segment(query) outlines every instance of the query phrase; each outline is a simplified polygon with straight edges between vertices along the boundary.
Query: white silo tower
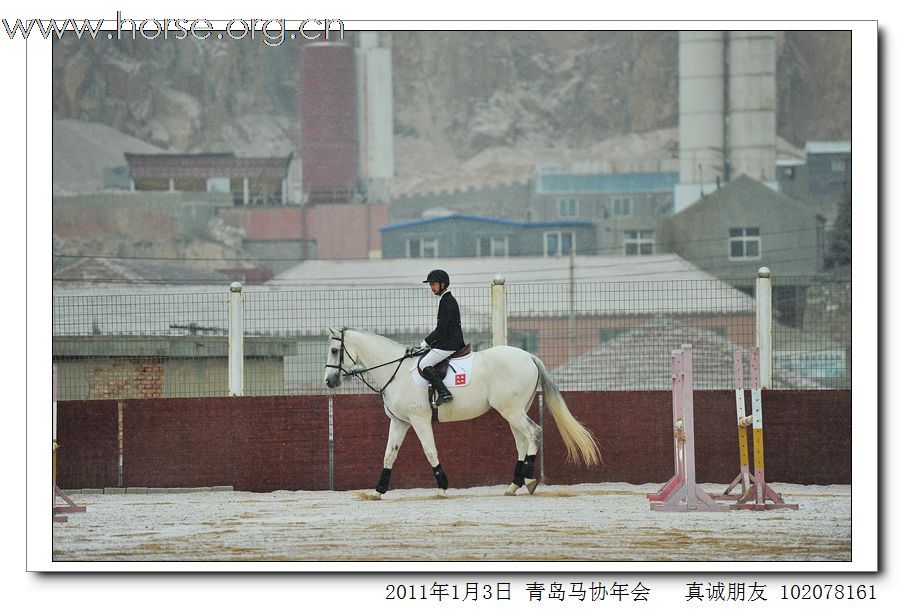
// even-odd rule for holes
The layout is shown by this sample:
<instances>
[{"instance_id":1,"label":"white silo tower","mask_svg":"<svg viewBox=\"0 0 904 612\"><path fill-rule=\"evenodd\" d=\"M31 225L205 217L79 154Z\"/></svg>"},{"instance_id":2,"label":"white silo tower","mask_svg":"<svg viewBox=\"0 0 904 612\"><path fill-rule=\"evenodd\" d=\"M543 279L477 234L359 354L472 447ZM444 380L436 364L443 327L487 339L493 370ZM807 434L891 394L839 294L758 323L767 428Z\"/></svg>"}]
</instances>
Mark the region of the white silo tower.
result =
<instances>
[{"instance_id":1,"label":"white silo tower","mask_svg":"<svg viewBox=\"0 0 904 612\"><path fill-rule=\"evenodd\" d=\"M776 144L776 49L775 32L751 31L730 33L728 86L730 104L729 113L729 158L732 178L745 174L761 182L775 182Z\"/></svg>"},{"instance_id":2,"label":"white silo tower","mask_svg":"<svg viewBox=\"0 0 904 612\"><path fill-rule=\"evenodd\" d=\"M725 60L723 32L718 31L680 32L679 45L679 155L680 183L695 184L714 182L723 171L725 136L724 76Z\"/></svg>"},{"instance_id":3,"label":"white silo tower","mask_svg":"<svg viewBox=\"0 0 904 612\"><path fill-rule=\"evenodd\" d=\"M776 139L775 110L775 34L771 32L742 32L697 31L679 33L679 181L674 190L674 212L678 212L740 174L746 174L778 190L774 171Z\"/></svg>"},{"instance_id":4,"label":"white silo tower","mask_svg":"<svg viewBox=\"0 0 904 612\"><path fill-rule=\"evenodd\" d=\"M392 178L394 174L392 73L391 48L391 32L362 32L359 36L357 56L359 150L359 179L368 202L389 203Z\"/></svg>"}]
</instances>

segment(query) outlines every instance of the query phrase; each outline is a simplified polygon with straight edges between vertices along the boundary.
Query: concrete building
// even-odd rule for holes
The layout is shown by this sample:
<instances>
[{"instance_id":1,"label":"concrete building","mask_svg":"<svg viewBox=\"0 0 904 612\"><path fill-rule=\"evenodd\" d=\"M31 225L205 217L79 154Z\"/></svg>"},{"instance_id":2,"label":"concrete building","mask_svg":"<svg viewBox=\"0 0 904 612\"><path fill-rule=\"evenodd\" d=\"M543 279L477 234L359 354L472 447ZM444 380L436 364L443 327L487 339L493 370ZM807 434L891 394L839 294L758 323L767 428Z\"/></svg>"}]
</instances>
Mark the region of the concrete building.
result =
<instances>
[{"instance_id":1,"label":"concrete building","mask_svg":"<svg viewBox=\"0 0 904 612\"><path fill-rule=\"evenodd\" d=\"M661 223L657 233L664 248L722 279L746 279L751 285L759 267L770 267L775 277L820 274L823 270L825 243L825 220L811 208L770 188L747 176L741 176L719 190L703 197L686 209Z\"/></svg>"},{"instance_id":2,"label":"concrete building","mask_svg":"<svg viewBox=\"0 0 904 612\"><path fill-rule=\"evenodd\" d=\"M494 218L452 214L444 216L401 223L380 228L384 258L493 257L514 257L529 256L558 257L574 254L592 254L595 250L595 229L590 221L564 220L542 222L523 222Z\"/></svg>"},{"instance_id":3,"label":"concrete building","mask_svg":"<svg viewBox=\"0 0 904 612\"><path fill-rule=\"evenodd\" d=\"M649 255L656 252L655 227L657 220L671 214L673 205L673 189L678 179L678 173L664 172L614 174L590 174L586 175L558 172L537 174L533 205L538 221L557 222L576 220L592 222L596 231L594 253L600 255Z\"/></svg>"},{"instance_id":4,"label":"concrete building","mask_svg":"<svg viewBox=\"0 0 904 612\"><path fill-rule=\"evenodd\" d=\"M817 212L827 219L827 227L833 225L838 204L846 193L851 193L852 167L851 142L808 142L805 146L806 160L778 160L777 165L777 176L782 193L814 207Z\"/></svg>"}]
</instances>

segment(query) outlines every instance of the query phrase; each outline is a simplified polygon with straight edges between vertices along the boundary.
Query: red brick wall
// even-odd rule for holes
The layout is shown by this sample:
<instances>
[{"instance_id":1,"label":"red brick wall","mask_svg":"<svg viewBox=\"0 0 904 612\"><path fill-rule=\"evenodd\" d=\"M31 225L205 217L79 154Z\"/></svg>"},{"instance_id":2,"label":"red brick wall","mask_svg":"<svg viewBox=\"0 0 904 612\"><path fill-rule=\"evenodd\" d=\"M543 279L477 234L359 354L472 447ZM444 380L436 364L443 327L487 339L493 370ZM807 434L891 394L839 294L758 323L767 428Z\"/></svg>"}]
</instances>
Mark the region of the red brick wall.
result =
<instances>
[{"instance_id":1,"label":"red brick wall","mask_svg":"<svg viewBox=\"0 0 904 612\"><path fill-rule=\"evenodd\" d=\"M317 259L367 259L370 251L379 251L381 247L381 236L378 228L388 225L389 221L388 205L382 204L363 204L344 203L340 204L318 204L304 208L305 238L317 240Z\"/></svg>"},{"instance_id":2,"label":"red brick wall","mask_svg":"<svg viewBox=\"0 0 904 612\"><path fill-rule=\"evenodd\" d=\"M268 397L123 400L123 486L172 487L231 485L243 491L329 489L328 395ZM599 482L662 483L673 474L671 393L636 392L572 392L563 394L573 414L597 435L603 463L591 469L566 464L563 444L548 409L544 416L544 473L548 484ZM764 391L763 400L767 481L809 484L851 483L851 391ZM98 400L59 403L60 481L63 487L115 486L116 430L116 402ZM508 425L495 411L472 421L435 425L434 432L439 456L453 488L507 483L511 480L516 448ZM389 424L377 395L333 395L334 449L334 490L373 488L380 474ZM733 391L698 391L694 393L698 481L728 484L739 472ZM392 488L432 487L435 483L414 430L409 430L393 469ZM529 414L538 421L537 401Z\"/></svg>"},{"instance_id":3,"label":"red brick wall","mask_svg":"<svg viewBox=\"0 0 904 612\"><path fill-rule=\"evenodd\" d=\"M116 487L118 480L118 409L116 400L93 400L89 401L57 401L57 439L60 446L57 453L57 483L62 489Z\"/></svg>"},{"instance_id":4,"label":"red brick wall","mask_svg":"<svg viewBox=\"0 0 904 612\"><path fill-rule=\"evenodd\" d=\"M92 397L107 398L135 397L158 398L163 396L164 374L164 363L162 359L146 358L142 359L134 358L130 359L101 359L89 361L89 393Z\"/></svg>"},{"instance_id":5,"label":"red brick wall","mask_svg":"<svg viewBox=\"0 0 904 612\"><path fill-rule=\"evenodd\" d=\"M245 230L245 240L302 240L302 209L298 206L272 207L260 207L246 206L229 208L221 207L217 209L217 216L228 224Z\"/></svg>"},{"instance_id":6,"label":"red brick wall","mask_svg":"<svg viewBox=\"0 0 904 612\"><path fill-rule=\"evenodd\" d=\"M317 489L328 489L328 415L324 398L315 396L271 396L250 398L193 398L158 400L128 400L124 402L123 437L123 486L181 487L231 485L240 490L257 491Z\"/></svg>"}]
</instances>

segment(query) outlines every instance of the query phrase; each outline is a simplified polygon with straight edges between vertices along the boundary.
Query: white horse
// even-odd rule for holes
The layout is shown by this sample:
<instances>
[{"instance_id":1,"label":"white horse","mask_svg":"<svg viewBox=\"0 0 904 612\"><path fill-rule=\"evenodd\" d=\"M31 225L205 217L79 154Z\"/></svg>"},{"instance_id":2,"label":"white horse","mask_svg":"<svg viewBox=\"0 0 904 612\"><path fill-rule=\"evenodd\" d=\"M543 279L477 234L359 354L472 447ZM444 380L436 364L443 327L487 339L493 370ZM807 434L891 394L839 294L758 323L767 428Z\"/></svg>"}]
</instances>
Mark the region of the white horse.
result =
<instances>
[{"instance_id":1,"label":"white horse","mask_svg":"<svg viewBox=\"0 0 904 612\"><path fill-rule=\"evenodd\" d=\"M593 436L569 411L562 397L539 358L516 347L497 346L474 353L471 381L467 386L455 388L454 399L438 407L439 422L467 420L483 415L492 407L508 422L514 436L517 450L514 478L504 494L513 495L524 485L532 495L538 483L533 477L534 463L541 438L541 428L527 416L539 383L542 388L545 400L566 446L568 460L576 464L580 458L588 466L599 463L599 449ZM389 433L380 480L371 497L378 499L388 490L392 467L409 427L414 427L437 482L440 497L446 495L448 480L439 461L431 424L432 411L426 391L414 382L409 371L417 358L404 346L390 339L372 333L349 329L337 330L329 327L330 342L325 371L325 383L331 389L340 386L344 374L362 376L366 372L370 381L365 383L383 396L384 409L390 420Z\"/></svg>"}]
</instances>

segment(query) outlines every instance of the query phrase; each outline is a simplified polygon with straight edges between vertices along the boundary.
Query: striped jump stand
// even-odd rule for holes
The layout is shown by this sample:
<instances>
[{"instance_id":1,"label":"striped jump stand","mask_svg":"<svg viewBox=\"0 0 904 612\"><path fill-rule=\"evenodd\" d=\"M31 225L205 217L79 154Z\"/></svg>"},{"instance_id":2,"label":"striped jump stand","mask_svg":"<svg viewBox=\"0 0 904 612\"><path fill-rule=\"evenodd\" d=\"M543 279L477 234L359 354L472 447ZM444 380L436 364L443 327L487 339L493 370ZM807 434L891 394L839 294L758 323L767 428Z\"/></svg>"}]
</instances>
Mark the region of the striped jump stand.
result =
<instances>
[{"instance_id":1,"label":"striped jump stand","mask_svg":"<svg viewBox=\"0 0 904 612\"><path fill-rule=\"evenodd\" d=\"M684 344L681 349L672 351L671 359L672 375L672 392L675 475L656 493L647 494L652 510L663 511L728 511L730 506L718 502L696 483L693 405L692 345Z\"/></svg>"},{"instance_id":2,"label":"striped jump stand","mask_svg":"<svg viewBox=\"0 0 904 612\"><path fill-rule=\"evenodd\" d=\"M728 506L732 509L764 510L784 508L791 509L799 509L799 505L785 503L780 495L766 483L764 470L765 464L764 454L762 404L760 381L760 357L758 348L752 348L750 354L750 370L752 415L746 415L743 378L743 355L741 351L734 352L735 390L740 463L740 473L718 499L735 500ZM753 428L754 471L751 479L747 430L748 426ZM738 485L742 488L740 493L731 494Z\"/></svg>"}]
</instances>

